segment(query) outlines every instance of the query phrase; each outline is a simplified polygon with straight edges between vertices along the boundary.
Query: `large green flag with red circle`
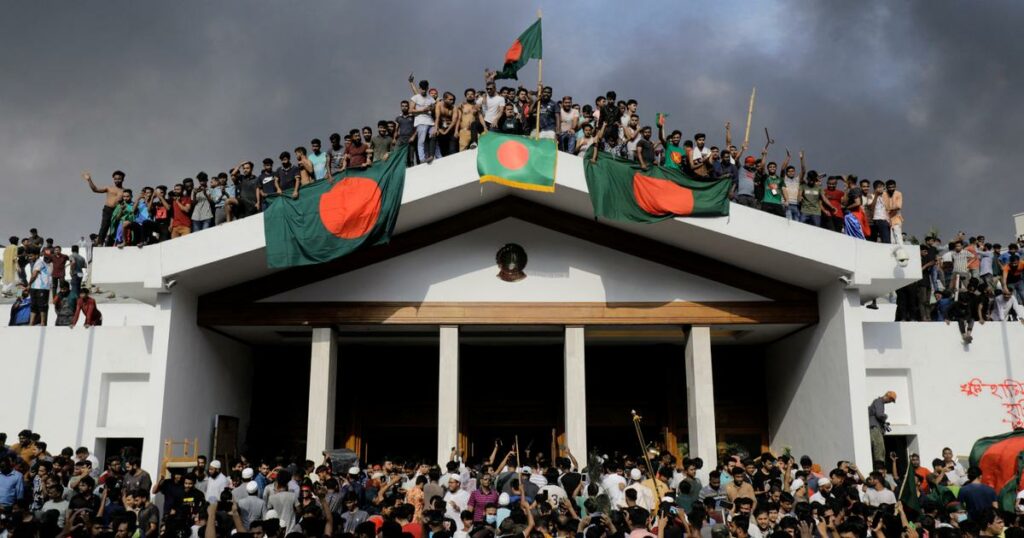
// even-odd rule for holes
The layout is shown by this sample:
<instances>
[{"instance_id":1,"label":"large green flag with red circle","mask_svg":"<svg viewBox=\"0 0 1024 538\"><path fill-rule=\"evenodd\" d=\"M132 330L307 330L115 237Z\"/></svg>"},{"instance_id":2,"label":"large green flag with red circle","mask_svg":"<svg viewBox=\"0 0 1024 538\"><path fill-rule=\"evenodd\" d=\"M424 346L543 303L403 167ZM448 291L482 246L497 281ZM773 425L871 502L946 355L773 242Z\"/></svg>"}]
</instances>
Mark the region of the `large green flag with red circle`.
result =
<instances>
[{"instance_id":1,"label":"large green flag with red circle","mask_svg":"<svg viewBox=\"0 0 1024 538\"><path fill-rule=\"evenodd\" d=\"M651 223L681 216L707 217L728 215L731 181L727 179L707 181L698 181L685 175L678 169L661 166L651 166L645 170L634 162L617 158L601 152L596 162L584 158L584 170L595 216L619 221Z\"/></svg>"},{"instance_id":2,"label":"large green flag with red circle","mask_svg":"<svg viewBox=\"0 0 1024 538\"><path fill-rule=\"evenodd\" d=\"M1003 510L1013 512L1016 502L1016 495L1024 486L1022 475L1024 471L1024 430L1015 430L999 435L981 438L975 442L969 456L969 466L979 468L981 472L981 482L995 489L999 494L999 501Z\"/></svg>"},{"instance_id":3,"label":"large green flag with red circle","mask_svg":"<svg viewBox=\"0 0 1024 538\"><path fill-rule=\"evenodd\" d=\"M392 150L388 160L375 163L367 168L353 168L301 188L297 200L285 195L273 197L270 206L264 213L264 221L267 263L268 267L283 267L321 263L346 255L364 246L383 244L389 241L399 213L404 186L408 145L404 144Z\"/></svg>"},{"instance_id":4,"label":"large green flag with red circle","mask_svg":"<svg viewBox=\"0 0 1024 538\"><path fill-rule=\"evenodd\" d=\"M531 58L542 59L542 42L541 19L540 18L522 33L510 47L506 53L502 70L496 73L495 79L514 79L518 80L517 73Z\"/></svg>"},{"instance_id":5,"label":"large green flag with red circle","mask_svg":"<svg viewBox=\"0 0 1024 538\"><path fill-rule=\"evenodd\" d=\"M551 139L534 139L523 136L488 132L479 137L477 152L477 167L481 182L493 182L516 188L546 192L554 192L557 161L557 142Z\"/></svg>"}]
</instances>

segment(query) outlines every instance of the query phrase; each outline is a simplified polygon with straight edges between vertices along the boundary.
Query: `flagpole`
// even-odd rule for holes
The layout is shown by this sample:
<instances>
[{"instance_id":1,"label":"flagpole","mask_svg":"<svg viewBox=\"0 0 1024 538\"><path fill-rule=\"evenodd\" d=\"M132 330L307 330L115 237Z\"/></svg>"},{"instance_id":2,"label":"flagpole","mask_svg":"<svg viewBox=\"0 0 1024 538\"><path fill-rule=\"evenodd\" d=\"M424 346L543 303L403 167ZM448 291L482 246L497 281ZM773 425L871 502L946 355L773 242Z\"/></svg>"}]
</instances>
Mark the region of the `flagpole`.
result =
<instances>
[{"instance_id":1,"label":"flagpole","mask_svg":"<svg viewBox=\"0 0 1024 538\"><path fill-rule=\"evenodd\" d=\"M538 79L537 110L535 110L536 118L536 136L539 141L540 135L540 110L539 112L542 90L543 92L542 77L542 66L543 58L538 58ZM537 13L538 21L543 17L540 9L538 9Z\"/></svg>"},{"instance_id":2,"label":"flagpole","mask_svg":"<svg viewBox=\"0 0 1024 538\"><path fill-rule=\"evenodd\" d=\"M749 103L747 121L744 139L743 146L747 146L749 142L749 135L751 124L753 110L754 108L756 92L756 85L752 91Z\"/></svg>"}]
</instances>

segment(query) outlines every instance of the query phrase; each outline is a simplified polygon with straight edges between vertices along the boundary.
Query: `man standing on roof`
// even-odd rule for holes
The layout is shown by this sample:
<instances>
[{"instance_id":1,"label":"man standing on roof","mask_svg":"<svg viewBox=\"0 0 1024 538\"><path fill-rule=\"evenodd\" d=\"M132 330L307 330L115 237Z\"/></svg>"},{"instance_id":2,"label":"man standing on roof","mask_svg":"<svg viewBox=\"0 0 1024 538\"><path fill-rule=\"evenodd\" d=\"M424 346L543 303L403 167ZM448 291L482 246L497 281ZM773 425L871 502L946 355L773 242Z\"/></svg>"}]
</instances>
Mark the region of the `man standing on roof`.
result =
<instances>
[{"instance_id":1,"label":"man standing on roof","mask_svg":"<svg viewBox=\"0 0 1024 538\"><path fill-rule=\"evenodd\" d=\"M870 436L872 451L872 457L873 461L885 461L884 433L888 428L887 416L884 409L884 404L895 403L897 394L893 391L888 391L883 395L875 399L868 408L869 420Z\"/></svg>"}]
</instances>

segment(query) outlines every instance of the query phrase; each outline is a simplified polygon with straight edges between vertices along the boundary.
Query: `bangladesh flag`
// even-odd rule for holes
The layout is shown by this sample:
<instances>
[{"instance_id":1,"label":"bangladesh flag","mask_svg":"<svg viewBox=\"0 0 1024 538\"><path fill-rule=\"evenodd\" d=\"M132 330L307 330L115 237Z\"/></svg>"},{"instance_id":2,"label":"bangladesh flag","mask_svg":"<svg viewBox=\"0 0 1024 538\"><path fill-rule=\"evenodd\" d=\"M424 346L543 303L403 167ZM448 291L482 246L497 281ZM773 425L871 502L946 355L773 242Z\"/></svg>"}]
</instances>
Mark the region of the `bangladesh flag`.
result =
<instances>
[{"instance_id":1,"label":"bangladesh flag","mask_svg":"<svg viewBox=\"0 0 1024 538\"><path fill-rule=\"evenodd\" d=\"M403 193L408 145L404 144L392 150L388 160L372 164L369 168L350 169L336 175L330 180L317 182L301 188L298 199L282 196L276 197L264 214L265 239L268 267L283 267L321 263L346 255L365 245L383 244L388 242L397 219Z\"/></svg>"},{"instance_id":2,"label":"bangladesh flag","mask_svg":"<svg viewBox=\"0 0 1024 538\"><path fill-rule=\"evenodd\" d=\"M707 182L694 180L674 168L655 166L643 171L638 164L602 153L596 163L584 158L584 170L595 216L621 221L651 223L680 216L725 216L729 214L729 196L731 181L727 179Z\"/></svg>"},{"instance_id":3,"label":"bangladesh flag","mask_svg":"<svg viewBox=\"0 0 1024 538\"><path fill-rule=\"evenodd\" d=\"M665 161L666 167L678 170L682 170L683 164L686 159L686 153L684 149L670 143L666 143L666 157Z\"/></svg>"},{"instance_id":4,"label":"bangladesh flag","mask_svg":"<svg viewBox=\"0 0 1024 538\"><path fill-rule=\"evenodd\" d=\"M1003 434L982 438L976 441L973 446L969 458L969 465L980 469L982 474L981 482L1000 492L1000 502L1003 504L1006 492L1003 490L1012 486L1014 497L1019 489L1022 468L1021 459L1021 454L1024 449L1024 430L1017 430ZM1011 498L1009 511L1013 511L1014 502Z\"/></svg>"},{"instance_id":5,"label":"bangladesh flag","mask_svg":"<svg viewBox=\"0 0 1024 538\"><path fill-rule=\"evenodd\" d=\"M496 74L495 79L514 79L518 80L517 73L531 58L542 59L542 42L541 19L539 18L527 30L522 33L510 47L506 53L502 70Z\"/></svg>"},{"instance_id":6,"label":"bangladesh flag","mask_svg":"<svg viewBox=\"0 0 1024 538\"><path fill-rule=\"evenodd\" d=\"M920 486L918 483L918 479L912 467L908 465L907 469L899 490L899 500L905 508L909 508L915 511L920 511Z\"/></svg>"},{"instance_id":7,"label":"bangladesh flag","mask_svg":"<svg viewBox=\"0 0 1024 538\"><path fill-rule=\"evenodd\" d=\"M477 167L481 182L493 182L516 188L546 192L554 192L557 158L557 144L555 140L549 139L536 140L525 136L510 135L493 132L487 132L479 137L477 151Z\"/></svg>"},{"instance_id":8,"label":"bangladesh flag","mask_svg":"<svg viewBox=\"0 0 1024 538\"><path fill-rule=\"evenodd\" d=\"M1022 483L1022 471L1024 471L1024 451L1021 451L1016 458L1014 474L1005 483L1001 489L997 489L998 493L998 501L1000 509L1004 511L1014 513L1017 505L1017 495L1024 487Z\"/></svg>"}]
</instances>

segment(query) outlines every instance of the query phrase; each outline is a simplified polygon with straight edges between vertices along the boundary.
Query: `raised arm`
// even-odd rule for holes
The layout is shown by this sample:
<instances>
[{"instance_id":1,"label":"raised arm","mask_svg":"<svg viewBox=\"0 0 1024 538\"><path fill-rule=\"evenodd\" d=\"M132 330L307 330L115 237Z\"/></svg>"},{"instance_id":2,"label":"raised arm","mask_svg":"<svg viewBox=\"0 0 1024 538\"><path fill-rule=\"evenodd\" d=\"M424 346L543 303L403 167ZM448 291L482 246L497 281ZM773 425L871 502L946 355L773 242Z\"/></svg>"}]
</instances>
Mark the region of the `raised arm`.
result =
<instances>
[{"instance_id":1,"label":"raised arm","mask_svg":"<svg viewBox=\"0 0 1024 538\"><path fill-rule=\"evenodd\" d=\"M572 453L567 445L565 451L567 456L570 460L572 466L570 470L573 471L578 471L579 469L578 461ZM580 483L582 485L582 479Z\"/></svg>"},{"instance_id":2,"label":"raised arm","mask_svg":"<svg viewBox=\"0 0 1024 538\"><path fill-rule=\"evenodd\" d=\"M799 179L802 183L805 179L806 169L803 149L799 153L800 168L799 173Z\"/></svg>"},{"instance_id":3,"label":"raised arm","mask_svg":"<svg viewBox=\"0 0 1024 538\"><path fill-rule=\"evenodd\" d=\"M97 187L94 183L89 172L86 171L81 174L82 179L87 183L93 193L105 193L108 191L107 187Z\"/></svg>"},{"instance_id":4,"label":"raised arm","mask_svg":"<svg viewBox=\"0 0 1024 538\"><path fill-rule=\"evenodd\" d=\"M725 147L728 148L732 145L731 136L731 122L726 121L725 126Z\"/></svg>"},{"instance_id":5,"label":"raised arm","mask_svg":"<svg viewBox=\"0 0 1024 538\"><path fill-rule=\"evenodd\" d=\"M484 464L492 464L496 458L499 448L500 441L496 438L492 452Z\"/></svg>"},{"instance_id":6,"label":"raised arm","mask_svg":"<svg viewBox=\"0 0 1024 538\"><path fill-rule=\"evenodd\" d=\"M526 502L525 489L522 485L522 478L520 474L520 483L523 488L523 493L520 497L520 504L527 516L527 525L523 532L524 537L529 538L535 526L535 522L532 511L529 504Z\"/></svg>"}]
</instances>

